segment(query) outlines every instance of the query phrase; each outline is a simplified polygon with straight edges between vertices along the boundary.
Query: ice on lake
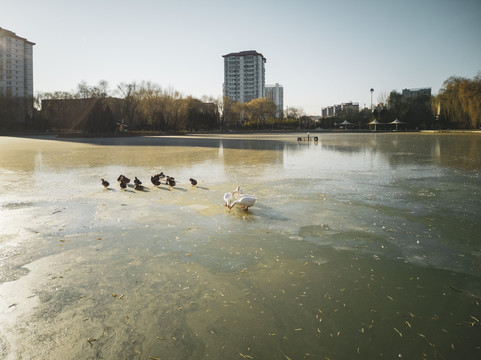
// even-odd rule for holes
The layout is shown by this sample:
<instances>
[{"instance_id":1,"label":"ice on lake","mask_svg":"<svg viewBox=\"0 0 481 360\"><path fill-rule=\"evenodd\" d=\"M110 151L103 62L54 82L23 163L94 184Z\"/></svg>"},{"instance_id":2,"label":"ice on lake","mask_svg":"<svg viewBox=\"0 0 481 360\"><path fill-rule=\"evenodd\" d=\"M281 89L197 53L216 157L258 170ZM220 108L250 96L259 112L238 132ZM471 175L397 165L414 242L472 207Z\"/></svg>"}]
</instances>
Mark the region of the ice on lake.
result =
<instances>
[{"instance_id":1,"label":"ice on lake","mask_svg":"<svg viewBox=\"0 0 481 360\"><path fill-rule=\"evenodd\" d=\"M30 138L0 137L0 324L0 354L7 359L26 358L246 358L392 358L439 357L472 359L479 357L480 281L480 177L481 162L480 135L448 134L319 134L319 141L297 141L298 134L216 135L90 139ZM249 211L224 208L223 194L240 186L258 199ZM143 181L146 191L121 190L116 180L120 174ZM161 171L176 178L176 186L152 186L149 177ZM107 189L102 188L101 177L111 182ZM191 176L199 181L196 187L190 185Z\"/></svg>"}]
</instances>

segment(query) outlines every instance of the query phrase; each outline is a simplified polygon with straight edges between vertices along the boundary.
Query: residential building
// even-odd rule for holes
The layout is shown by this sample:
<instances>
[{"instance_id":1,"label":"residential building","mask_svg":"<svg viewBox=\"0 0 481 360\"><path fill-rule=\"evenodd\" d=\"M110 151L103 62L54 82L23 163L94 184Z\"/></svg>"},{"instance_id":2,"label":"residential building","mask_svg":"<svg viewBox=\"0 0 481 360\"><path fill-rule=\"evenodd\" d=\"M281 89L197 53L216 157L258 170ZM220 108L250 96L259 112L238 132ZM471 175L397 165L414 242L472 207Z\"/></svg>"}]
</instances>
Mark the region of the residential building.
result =
<instances>
[{"instance_id":1,"label":"residential building","mask_svg":"<svg viewBox=\"0 0 481 360\"><path fill-rule=\"evenodd\" d=\"M327 109L327 115L328 117L332 117L335 116L335 107L333 106L328 106Z\"/></svg>"},{"instance_id":2,"label":"residential building","mask_svg":"<svg viewBox=\"0 0 481 360\"><path fill-rule=\"evenodd\" d=\"M265 97L270 100L273 101L277 108L276 111L276 117L278 118L282 117L283 111L283 86L277 83L273 85L266 85L265 88Z\"/></svg>"},{"instance_id":3,"label":"residential building","mask_svg":"<svg viewBox=\"0 0 481 360\"><path fill-rule=\"evenodd\" d=\"M263 55L254 50L249 50L223 55L224 61L224 75L223 94L233 100L238 102L247 103L254 99L265 97L265 66L266 60Z\"/></svg>"},{"instance_id":4,"label":"residential building","mask_svg":"<svg viewBox=\"0 0 481 360\"><path fill-rule=\"evenodd\" d=\"M334 115L336 116L340 116L341 114L342 106L338 104L339 105L334 105Z\"/></svg>"},{"instance_id":5,"label":"residential building","mask_svg":"<svg viewBox=\"0 0 481 360\"><path fill-rule=\"evenodd\" d=\"M387 108L390 109L394 108L404 102L408 100L413 99L419 97L431 97L431 88L419 88L415 89L403 89L401 94L396 91L391 91L388 97L387 102Z\"/></svg>"},{"instance_id":6,"label":"residential building","mask_svg":"<svg viewBox=\"0 0 481 360\"><path fill-rule=\"evenodd\" d=\"M404 99L415 98L415 97L426 96L430 97L431 95L431 88L418 88L416 89L403 89L402 91L402 95Z\"/></svg>"},{"instance_id":7,"label":"residential building","mask_svg":"<svg viewBox=\"0 0 481 360\"><path fill-rule=\"evenodd\" d=\"M349 103L342 103L341 106L341 111L346 115L359 113L359 103L347 102Z\"/></svg>"},{"instance_id":8,"label":"residential building","mask_svg":"<svg viewBox=\"0 0 481 360\"><path fill-rule=\"evenodd\" d=\"M321 110L321 118L325 118L328 117L328 109L327 107L323 107Z\"/></svg>"},{"instance_id":9,"label":"residential building","mask_svg":"<svg viewBox=\"0 0 481 360\"><path fill-rule=\"evenodd\" d=\"M355 115L360 112L359 111L359 103L354 102L350 101L352 102L348 102L321 108L321 118L325 118L339 116L343 114L347 116L354 114Z\"/></svg>"},{"instance_id":10,"label":"residential building","mask_svg":"<svg viewBox=\"0 0 481 360\"><path fill-rule=\"evenodd\" d=\"M12 110L8 115L9 120L17 122L24 121L27 116L33 116L33 46L35 43L31 42L24 38L18 36L13 32L0 27L0 95L3 101L7 101ZM4 112L1 113L5 116Z\"/></svg>"}]
</instances>

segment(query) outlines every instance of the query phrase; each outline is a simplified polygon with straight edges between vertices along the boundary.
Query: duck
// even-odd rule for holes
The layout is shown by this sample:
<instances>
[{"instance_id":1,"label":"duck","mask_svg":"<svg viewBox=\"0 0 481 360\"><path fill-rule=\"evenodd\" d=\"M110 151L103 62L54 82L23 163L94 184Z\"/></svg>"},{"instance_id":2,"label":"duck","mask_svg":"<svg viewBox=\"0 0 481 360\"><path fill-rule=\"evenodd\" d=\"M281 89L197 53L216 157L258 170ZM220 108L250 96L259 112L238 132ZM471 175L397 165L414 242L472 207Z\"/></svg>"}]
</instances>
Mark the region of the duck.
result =
<instances>
[{"instance_id":1,"label":"duck","mask_svg":"<svg viewBox=\"0 0 481 360\"><path fill-rule=\"evenodd\" d=\"M125 182L123 181L119 181L120 188L123 190L125 190L127 186Z\"/></svg>"},{"instance_id":2,"label":"duck","mask_svg":"<svg viewBox=\"0 0 481 360\"><path fill-rule=\"evenodd\" d=\"M244 194L231 203L232 204L227 205L229 209L231 209L237 204L238 204L245 210L243 211L248 211L248 208L254 205L257 199L253 196L252 195Z\"/></svg>"},{"instance_id":3,"label":"duck","mask_svg":"<svg viewBox=\"0 0 481 360\"><path fill-rule=\"evenodd\" d=\"M142 181L140 181L137 177L135 177L134 182L134 184L139 185L143 184L142 183Z\"/></svg>"},{"instance_id":4,"label":"duck","mask_svg":"<svg viewBox=\"0 0 481 360\"><path fill-rule=\"evenodd\" d=\"M145 187L143 185L135 183L137 184L134 185L134 189L138 191L143 191Z\"/></svg>"},{"instance_id":5,"label":"duck","mask_svg":"<svg viewBox=\"0 0 481 360\"><path fill-rule=\"evenodd\" d=\"M196 186L197 184L197 180L196 180L192 178L190 178L189 181L190 181L192 186Z\"/></svg>"},{"instance_id":6,"label":"duck","mask_svg":"<svg viewBox=\"0 0 481 360\"><path fill-rule=\"evenodd\" d=\"M176 185L175 179L173 177L167 176L166 179L166 185L170 185L168 186L173 187Z\"/></svg>"},{"instance_id":7,"label":"duck","mask_svg":"<svg viewBox=\"0 0 481 360\"><path fill-rule=\"evenodd\" d=\"M130 179L123 175L120 175L117 179L118 182L124 182L125 184L130 183Z\"/></svg>"},{"instance_id":8,"label":"duck","mask_svg":"<svg viewBox=\"0 0 481 360\"><path fill-rule=\"evenodd\" d=\"M154 186L159 186L161 183L159 178L158 175L153 175L155 176L151 176L151 181Z\"/></svg>"},{"instance_id":9,"label":"duck","mask_svg":"<svg viewBox=\"0 0 481 360\"><path fill-rule=\"evenodd\" d=\"M110 185L108 181L107 181L102 178L101 181L101 182L104 187L104 188L108 188L109 184Z\"/></svg>"}]
</instances>

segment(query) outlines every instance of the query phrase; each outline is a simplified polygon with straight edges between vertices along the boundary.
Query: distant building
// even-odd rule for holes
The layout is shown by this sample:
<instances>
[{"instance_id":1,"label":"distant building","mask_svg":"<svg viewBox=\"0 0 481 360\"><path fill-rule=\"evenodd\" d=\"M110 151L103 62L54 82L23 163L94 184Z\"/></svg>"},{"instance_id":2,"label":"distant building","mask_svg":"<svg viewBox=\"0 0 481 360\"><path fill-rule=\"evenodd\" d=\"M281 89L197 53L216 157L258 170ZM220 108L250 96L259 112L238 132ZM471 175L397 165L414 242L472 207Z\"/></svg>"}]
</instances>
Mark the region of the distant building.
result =
<instances>
[{"instance_id":1,"label":"distant building","mask_svg":"<svg viewBox=\"0 0 481 360\"><path fill-rule=\"evenodd\" d=\"M430 97L431 95L431 88L419 88L417 89L403 89L402 91L402 95L404 99L415 98L415 97L426 96Z\"/></svg>"},{"instance_id":2,"label":"distant building","mask_svg":"<svg viewBox=\"0 0 481 360\"><path fill-rule=\"evenodd\" d=\"M328 107L327 108L327 115L328 117L332 117L335 116L335 106L330 106Z\"/></svg>"},{"instance_id":3,"label":"distant building","mask_svg":"<svg viewBox=\"0 0 481 360\"><path fill-rule=\"evenodd\" d=\"M321 118L325 118L328 117L328 109L327 107L323 107L321 110Z\"/></svg>"},{"instance_id":4,"label":"distant building","mask_svg":"<svg viewBox=\"0 0 481 360\"><path fill-rule=\"evenodd\" d=\"M326 118L330 117L339 116L342 114L346 115L355 114L359 113L359 104L354 102L348 102L340 104L321 108L321 118Z\"/></svg>"},{"instance_id":5,"label":"distant building","mask_svg":"<svg viewBox=\"0 0 481 360\"><path fill-rule=\"evenodd\" d=\"M276 111L276 117L279 118L282 116L283 110L283 86L277 83L273 85L266 85L265 88L265 97L270 100L274 102L277 108Z\"/></svg>"},{"instance_id":6,"label":"distant building","mask_svg":"<svg viewBox=\"0 0 481 360\"><path fill-rule=\"evenodd\" d=\"M414 99L415 98L424 96L425 97L431 97L431 88L419 88L415 89L403 89L401 94L396 91L391 91L388 97L387 102L387 108L390 109L394 108L404 102L410 99Z\"/></svg>"},{"instance_id":7,"label":"distant building","mask_svg":"<svg viewBox=\"0 0 481 360\"><path fill-rule=\"evenodd\" d=\"M346 103L342 103L341 106L341 111L345 113L344 114L348 115L349 114L355 114L359 113L359 104L357 103L350 102Z\"/></svg>"},{"instance_id":8,"label":"distant building","mask_svg":"<svg viewBox=\"0 0 481 360\"><path fill-rule=\"evenodd\" d=\"M265 66L266 60L263 55L254 50L245 51L223 55L224 61L224 78L223 91L224 95L237 102L247 103L254 99L265 97Z\"/></svg>"},{"instance_id":9,"label":"distant building","mask_svg":"<svg viewBox=\"0 0 481 360\"><path fill-rule=\"evenodd\" d=\"M334 114L335 116L339 116L341 114L342 106L340 105L334 105Z\"/></svg>"},{"instance_id":10,"label":"distant building","mask_svg":"<svg viewBox=\"0 0 481 360\"><path fill-rule=\"evenodd\" d=\"M23 122L27 116L33 116L33 47L34 43L18 36L13 32L0 27L0 97L9 104L10 110L6 116L4 112L0 113L11 121L18 122Z\"/></svg>"}]
</instances>

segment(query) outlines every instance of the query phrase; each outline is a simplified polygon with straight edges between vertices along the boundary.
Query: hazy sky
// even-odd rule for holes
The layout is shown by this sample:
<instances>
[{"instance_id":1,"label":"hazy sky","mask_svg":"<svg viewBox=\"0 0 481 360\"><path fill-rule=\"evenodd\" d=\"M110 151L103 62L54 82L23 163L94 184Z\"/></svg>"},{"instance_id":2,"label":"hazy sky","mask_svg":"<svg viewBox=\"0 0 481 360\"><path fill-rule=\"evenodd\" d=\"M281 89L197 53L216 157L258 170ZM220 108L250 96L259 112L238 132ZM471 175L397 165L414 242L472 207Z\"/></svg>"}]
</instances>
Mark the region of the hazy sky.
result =
<instances>
[{"instance_id":1,"label":"hazy sky","mask_svg":"<svg viewBox=\"0 0 481 360\"><path fill-rule=\"evenodd\" d=\"M218 97L222 95L223 71L223 54L254 49L266 57L266 84L278 83L284 86L284 106L301 108L309 115L320 114L321 107L352 101L370 107L370 88L374 88L373 101L376 102L393 90L401 91L405 88L431 87L435 95L445 80L452 75L473 78L481 71L481 0L292 0L245 0L241 1L195 0L84 0L80 1L58 0L0 0L0 27L10 30L34 43L34 92L75 90L81 81L93 86L105 79L113 90L120 82L151 81L165 89L172 88L185 95Z\"/></svg>"}]
</instances>

